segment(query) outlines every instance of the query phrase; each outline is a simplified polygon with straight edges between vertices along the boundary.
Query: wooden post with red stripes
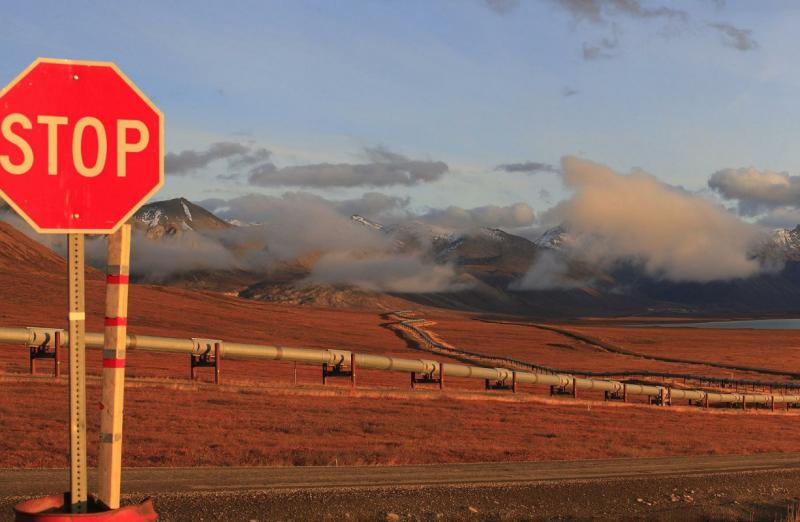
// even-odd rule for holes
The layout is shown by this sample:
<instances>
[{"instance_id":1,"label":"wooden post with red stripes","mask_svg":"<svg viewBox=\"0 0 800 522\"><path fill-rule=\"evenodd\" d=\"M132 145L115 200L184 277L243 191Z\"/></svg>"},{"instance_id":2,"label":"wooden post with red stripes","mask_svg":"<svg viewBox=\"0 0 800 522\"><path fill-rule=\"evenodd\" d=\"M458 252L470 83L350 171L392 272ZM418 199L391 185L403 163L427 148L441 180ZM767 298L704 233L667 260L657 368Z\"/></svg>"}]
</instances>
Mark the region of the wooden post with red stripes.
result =
<instances>
[{"instance_id":1,"label":"wooden post with red stripes","mask_svg":"<svg viewBox=\"0 0 800 522\"><path fill-rule=\"evenodd\" d=\"M98 467L99 489L99 499L112 509L119 509L120 497L124 388L126 351L128 300L129 267L131 234L131 226L124 223L117 232L108 237L107 277L102 382L100 446Z\"/></svg>"}]
</instances>

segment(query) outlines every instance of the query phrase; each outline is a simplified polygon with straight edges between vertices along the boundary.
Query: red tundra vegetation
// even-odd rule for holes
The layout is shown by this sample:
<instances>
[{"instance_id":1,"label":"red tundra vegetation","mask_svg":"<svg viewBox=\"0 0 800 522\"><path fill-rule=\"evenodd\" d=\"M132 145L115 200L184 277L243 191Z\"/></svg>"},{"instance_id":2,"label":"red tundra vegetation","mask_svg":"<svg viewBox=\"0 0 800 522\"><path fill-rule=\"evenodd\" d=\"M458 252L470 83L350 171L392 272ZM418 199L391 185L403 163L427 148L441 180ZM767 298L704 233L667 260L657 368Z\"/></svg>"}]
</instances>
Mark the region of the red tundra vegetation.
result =
<instances>
[{"instance_id":1,"label":"red tundra vegetation","mask_svg":"<svg viewBox=\"0 0 800 522\"><path fill-rule=\"evenodd\" d=\"M344 382L321 388L319 367L298 366L296 386L294 364L223 360L223 386L187 383L189 356L129 352L125 412L125 465L294 465L381 464L560 459L786 451L800 451L800 443L790 432L799 415L791 412L704 410L682 406L667 408L596 402L602 397L585 395L594 402L548 397L543 387L525 387L515 395L502 391L482 393L482 381L450 380L446 391L408 391L408 374L364 370L358 374L359 388L351 391ZM143 285L131 286L130 333L186 337L209 337L232 341L352 350L409 357L443 359L415 349L382 324L387 321L380 312L330 310L255 302L219 294ZM27 377L27 349L0 345L0 467L66 466L67 430L66 380L46 376L50 362L41 363L42 376ZM456 346L475 351L506 354L544 364L598 370L659 366L650 360L601 352L555 333L524 326L488 324L464 314L419 309L439 323L431 329ZM0 289L0 326L65 326L65 268L63 260L0 223ZM706 331L661 330L582 325L570 326L637 351L669 355L690 354L697 360L724 360L784 368L775 352L791 359L792 338L767 332L710 334ZM102 274L92 271L87 282L88 330L101 331L104 288ZM100 351L89 350L89 404L98 404ZM99 414L90 415L90 440L97 440Z\"/></svg>"}]
</instances>

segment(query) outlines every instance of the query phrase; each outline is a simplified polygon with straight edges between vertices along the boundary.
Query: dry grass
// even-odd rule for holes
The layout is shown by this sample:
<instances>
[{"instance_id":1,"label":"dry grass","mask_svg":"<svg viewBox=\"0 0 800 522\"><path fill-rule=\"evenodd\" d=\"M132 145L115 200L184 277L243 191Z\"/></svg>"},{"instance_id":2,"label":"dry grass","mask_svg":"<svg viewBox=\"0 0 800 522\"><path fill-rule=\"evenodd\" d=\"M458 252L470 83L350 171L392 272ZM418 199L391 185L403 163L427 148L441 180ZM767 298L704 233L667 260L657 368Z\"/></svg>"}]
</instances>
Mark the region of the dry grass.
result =
<instances>
[{"instance_id":1,"label":"dry grass","mask_svg":"<svg viewBox=\"0 0 800 522\"><path fill-rule=\"evenodd\" d=\"M601 372L630 371L653 371L756 380L785 381L789 378L755 372L721 369L703 363L712 362L789 371L796 368L800 373L800 334L793 332L648 328L642 327L567 325L562 327L644 355L691 359L699 364L665 362L608 352L583 342L572 339L557 333L522 325L489 323L467 316L434 314L436 324L427 328L455 347L475 352L508 356L552 367Z\"/></svg>"},{"instance_id":2,"label":"dry grass","mask_svg":"<svg viewBox=\"0 0 800 522\"><path fill-rule=\"evenodd\" d=\"M550 400L476 400L475 396L458 397L429 393L420 398L394 392L369 392L350 394L345 390L300 390L292 394L274 390L202 386L191 389L143 385L129 387L126 394L125 465L137 466L381 464L578 459L672 455L741 454L780 451L800 451L800 443L792 434L797 415L756 413L707 413L687 408L670 409ZM35 383L3 382L3 400L0 404L0 467L66 466L67 437L66 384L45 380ZM89 404L97 404L100 389L94 381L88 385ZM98 414L90 415L89 440L97 440ZM96 447L90 447L90 462L94 462Z\"/></svg>"},{"instance_id":3,"label":"dry grass","mask_svg":"<svg viewBox=\"0 0 800 522\"><path fill-rule=\"evenodd\" d=\"M648 327L632 328L617 326L579 326L571 329L614 343L622 345L631 350L645 354L666 354L673 357L787 371L800 370L800 332L791 330L779 331L749 330L674 328L669 329Z\"/></svg>"},{"instance_id":4,"label":"dry grass","mask_svg":"<svg viewBox=\"0 0 800 522\"><path fill-rule=\"evenodd\" d=\"M786 509L786 516L780 519L779 522L800 522L800 501L794 500Z\"/></svg>"},{"instance_id":5,"label":"dry grass","mask_svg":"<svg viewBox=\"0 0 800 522\"><path fill-rule=\"evenodd\" d=\"M130 382L126 395L125 465L244 465L381 464L528 460L800 451L800 443L792 433L797 415L760 413L712 414L688 408L660 408L554 400L516 400L500 395L504 400L485 400L485 396L397 392L386 388L408 388L408 375L389 372L359 372L358 382L376 390L351 394L345 390L303 389L290 393L272 387L294 383L294 365L285 363L223 361L223 381L254 385L250 388L187 385L188 356L139 353L129 352L128 374L137 378L160 379L160 383ZM131 287L131 333L189 337L212 337L235 341L351 350L411 357L440 358L414 350L382 324L379 314L266 304L201 292L137 285ZM0 383L0 467L66 466L67 408L65 380L27 379L27 350L22 347L0 347L0 373L7 375ZM488 325L463 314L422 311L441 323L433 329L451 344L476 351L507 354L555 366L625 369L624 365L651 365L643 360L612 356L567 341L559 335L530 328ZM23 251L13 263L0 256L0 326L65 325L66 277L64 264L42 252ZM694 347L708 356L776 364L781 358L766 352L778 350L788 339L728 333L715 340L702 331L686 331L625 330L619 327L585 326L587 333L616 340L629 347L672 353ZM87 283L89 330L101 330L104 287L100 274L92 273ZM320 380L320 369L298 366L298 380L307 386ZM478 391L482 381L447 379L448 388ZM101 352L94 350L88 356L89 373L98 376ZM88 387L90 406L98 404L99 390L95 378ZM90 440L97 440L98 414L90 414ZM784 359L794 365L800 358L788 352Z\"/></svg>"}]
</instances>

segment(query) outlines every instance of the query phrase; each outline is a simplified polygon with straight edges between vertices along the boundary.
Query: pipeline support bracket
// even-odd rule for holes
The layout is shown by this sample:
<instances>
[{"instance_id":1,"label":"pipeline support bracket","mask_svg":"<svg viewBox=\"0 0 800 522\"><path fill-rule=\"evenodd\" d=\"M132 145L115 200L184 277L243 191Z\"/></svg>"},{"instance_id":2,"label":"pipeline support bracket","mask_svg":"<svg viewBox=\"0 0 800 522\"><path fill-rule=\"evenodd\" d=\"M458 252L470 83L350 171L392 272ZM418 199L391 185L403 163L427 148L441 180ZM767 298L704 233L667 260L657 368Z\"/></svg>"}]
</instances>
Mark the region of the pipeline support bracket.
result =
<instances>
[{"instance_id":1,"label":"pipeline support bracket","mask_svg":"<svg viewBox=\"0 0 800 522\"><path fill-rule=\"evenodd\" d=\"M572 383L559 386L551 385L550 388L550 396L567 395L577 397L577 392L575 384L574 385L574 378Z\"/></svg>"},{"instance_id":2,"label":"pipeline support bracket","mask_svg":"<svg viewBox=\"0 0 800 522\"><path fill-rule=\"evenodd\" d=\"M190 379L193 381L197 380L196 368L203 368L205 367L214 368L214 383L220 385L221 363L223 348L223 341L218 339L192 338L193 346L193 352L190 356Z\"/></svg>"},{"instance_id":3,"label":"pipeline support bracket","mask_svg":"<svg viewBox=\"0 0 800 522\"><path fill-rule=\"evenodd\" d=\"M607 391L604 393L605 401L612 401L627 402L627 385L623 383L623 387L621 391Z\"/></svg>"},{"instance_id":4,"label":"pipeline support bracket","mask_svg":"<svg viewBox=\"0 0 800 522\"><path fill-rule=\"evenodd\" d=\"M36 361L40 359L53 359L54 363L53 376L60 377L61 356L60 356L62 340L65 338L65 330L61 329L38 327L26 327L30 333L29 337L31 340L27 345L30 351L29 356L29 367L31 375L35 374L36 368Z\"/></svg>"},{"instance_id":5,"label":"pipeline support bracket","mask_svg":"<svg viewBox=\"0 0 800 522\"><path fill-rule=\"evenodd\" d=\"M411 372L410 376L411 388L414 389L417 384L430 384L437 385L441 391L444 387L444 371L443 364L439 363L439 370L438 375L435 370L433 370L427 373L423 373Z\"/></svg>"},{"instance_id":6,"label":"pipeline support bracket","mask_svg":"<svg viewBox=\"0 0 800 522\"><path fill-rule=\"evenodd\" d=\"M350 355L350 366L345 366L341 363L333 365L326 363L322 363L322 384L326 386L328 378L349 378L351 387L356 387L356 358L355 353L351 352Z\"/></svg>"},{"instance_id":7,"label":"pipeline support bracket","mask_svg":"<svg viewBox=\"0 0 800 522\"><path fill-rule=\"evenodd\" d=\"M485 390L495 390L510 391L516 394L517 388L516 372L512 371L511 379L511 383L509 383L505 380L497 380L493 382L492 380L488 379L485 380Z\"/></svg>"}]
</instances>

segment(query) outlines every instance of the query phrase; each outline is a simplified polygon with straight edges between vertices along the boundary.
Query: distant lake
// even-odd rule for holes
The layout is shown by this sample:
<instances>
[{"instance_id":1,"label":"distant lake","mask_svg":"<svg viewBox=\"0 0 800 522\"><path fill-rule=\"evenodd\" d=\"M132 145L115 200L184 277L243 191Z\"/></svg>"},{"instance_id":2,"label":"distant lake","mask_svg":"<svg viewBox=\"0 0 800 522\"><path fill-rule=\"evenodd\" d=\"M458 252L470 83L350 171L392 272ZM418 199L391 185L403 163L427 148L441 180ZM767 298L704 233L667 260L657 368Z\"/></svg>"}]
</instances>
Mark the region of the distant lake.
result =
<instances>
[{"instance_id":1,"label":"distant lake","mask_svg":"<svg viewBox=\"0 0 800 522\"><path fill-rule=\"evenodd\" d=\"M800 329L800 319L769 319L765 320L748 320L707 322L695 323L675 323L647 325L670 328L690 328L713 329L752 329L775 330L791 330Z\"/></svg>"}]
</instances>

